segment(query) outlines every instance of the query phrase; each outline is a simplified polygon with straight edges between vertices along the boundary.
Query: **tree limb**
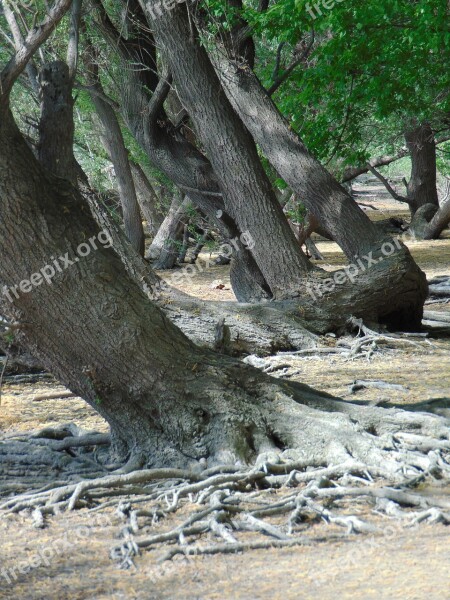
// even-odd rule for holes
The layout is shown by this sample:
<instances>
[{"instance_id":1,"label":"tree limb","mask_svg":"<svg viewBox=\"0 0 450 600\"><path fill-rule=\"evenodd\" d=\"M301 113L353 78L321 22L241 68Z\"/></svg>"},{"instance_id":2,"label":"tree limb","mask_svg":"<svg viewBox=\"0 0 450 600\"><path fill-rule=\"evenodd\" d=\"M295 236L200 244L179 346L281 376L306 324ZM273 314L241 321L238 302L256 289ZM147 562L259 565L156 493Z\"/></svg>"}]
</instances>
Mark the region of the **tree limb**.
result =
<instances>
[{"instance_id":1,"label":"tree limb","mask_svg":"<svg viewBox=\"0 0 450 600\"><path fill-rule=\"evenodd\" d=\"M279 75L272 85L268 90L269 96L272 96L278 89L289 77L295 68L308 57L313 47L315 39L314 29L311 33L311 37L309 43L307 47L298 58L295 59L284 72L280 77ZM281 57L281 51L283 46L281 44L278 48L277 55L277 63L276 67L274 71L274 75L278 75L279 66L279 62Z\"/></svg>"},{"instance_id":2,"label":"tree limb","mask_svg":"<svg viewBox=\"0 0 450 600\"><path fill-rule=\"evenodd\" d=\"M72 82L74 81L76 75L78 60L79 38L82 4L83 0L73 0L72 9L67 56L67 62L69 69L69 75Z\"/></svg>"},{"instance_id":3,"label":"tree limb","mask_svg":"<svg viewBox=\"0 0 450 600\"><path fill-rule=\"evenodd\" d=\"M409 203L409 201L407 197L402 196L396 192L387 179L378 171L374 167L370 166L369 169L371 173L381 181L387 190L395 200L402 202Z\"/></svg>"},{"instance_id":4,"label":"tree limb","mask_svg":"<svg viewBox=\"0 0 450 600\"><path fill-rule=\"evenodd\" d=\"M13 58L9 61L0 74L0 99L4 102L8 103L11 90L15 82L26 67L29 61L38 49L48 38L54 29L61 20L70 7L72 0L57 0L53 6L48 12L47 16L39 26L31 30Z\"/></svg>"},{"instance_id":5,"label":"tree limb","mask_svg":"<svg viewBox=\"0 0 450 600\"><path fill-rule=\"evenodd\" d=\"M9 5L8 1L3 1L3 9L4 15L14 39L13 47L16 52L18 51L24 43L24 39L19 25L13 11ZM27 73L33 90L37 96L39 92L38 75L36 67L31 60L26 67Z\"/></svg>"}]
</instances>

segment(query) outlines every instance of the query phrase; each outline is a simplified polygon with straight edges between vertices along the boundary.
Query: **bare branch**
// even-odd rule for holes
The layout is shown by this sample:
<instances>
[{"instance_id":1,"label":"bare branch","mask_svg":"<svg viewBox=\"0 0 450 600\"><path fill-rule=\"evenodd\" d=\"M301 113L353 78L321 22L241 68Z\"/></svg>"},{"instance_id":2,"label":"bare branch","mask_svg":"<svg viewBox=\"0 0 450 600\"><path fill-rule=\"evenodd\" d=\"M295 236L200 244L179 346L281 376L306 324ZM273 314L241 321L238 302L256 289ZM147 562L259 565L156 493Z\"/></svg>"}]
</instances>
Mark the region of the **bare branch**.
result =
<instances>
[{"instance_id":1,"label":"bare branch","mask_svg":"<svg viewBox=\"0 0 450 600\"><path fill-rule=\"evenodd\" d=\"M67 53L67 63L69 67L69 75L72 82L74 81L76 75L78 60L79 38L82 4L83 0L73 0L71 20Z\"/></svg>"},{"instance_id":2,"label":"bare branch","mask_svg":"<svg viewBox=\"0 0 450 600\"><path fill-rule=\"evenodd\" d=\"M24 44L24 38L21 30L16 18L15 13L11 8L9 4L10 0L3 1L3 9L4 15L13 36L14 42L13 47L17 53ZM32 88L36 95L39 93L38 74L36 67L31 60L27 65L26 69L30 82ZM14 7L17 12L17 7Z\"/></svg>"},{"instance_id":3,"label":"bare branch","mask_svg":"<svg viewBox=\"0 0 450 600\"><path fill-rule=\"evenodd\" d=\"M378 168L379 167L388 165L410 154L407 148L402 148L399 152L393 155L385 155L372 159L367 163L358 167L351 167L346 170L342 179L343 183L350 181L362 174L367 173L370 169L370 167ZM445 136L436 141L436 146L449 140L450 136Z\"/></svg>"},{"instance_id":4,"label":"bare branch","mask_svg":"<svg viewBox=\"0 0 450 600\"><path fill-rule=\"evenodd\" d=\"M41 25L31 30L13 58L9 61L0 74L0 97L7 102L12 88L17 79L26 67L29 61L38 49L48 38L54 29L61 20L70 7L72 0L57 0L54 5L49 11Z\"/></svg>"},{"instance_id":5,"label":"bare branch","mask_svg":"<svg viewBox=\"0 0 450 600\"><path fill-rule=\"evenodd\" d=\"M387 190L396 201L404 202L409 203L409 199L397 193L386 178L378 171L374 167L370 166L369 169L372 173L376 177L381 181Z\"/></svg>"},{"instance_id":6,"label":"bare branch","mask_svg":"<svg viewBox=\"0 0 450 600\"><path fill-rule=\"evenodd\" d=\"M310 40L307 46L300 56L295 59L284 72L280 77L279 75L272 85L268 90L269 96L272 96L278 89L289 77L296 67L304 61L309 55L313 47L315 39L314 31L312 31ZM278 47L277 56L277 64L273 75L278 74L280 56L282 48L282 44Z\"/></svg>"}]
</instances>

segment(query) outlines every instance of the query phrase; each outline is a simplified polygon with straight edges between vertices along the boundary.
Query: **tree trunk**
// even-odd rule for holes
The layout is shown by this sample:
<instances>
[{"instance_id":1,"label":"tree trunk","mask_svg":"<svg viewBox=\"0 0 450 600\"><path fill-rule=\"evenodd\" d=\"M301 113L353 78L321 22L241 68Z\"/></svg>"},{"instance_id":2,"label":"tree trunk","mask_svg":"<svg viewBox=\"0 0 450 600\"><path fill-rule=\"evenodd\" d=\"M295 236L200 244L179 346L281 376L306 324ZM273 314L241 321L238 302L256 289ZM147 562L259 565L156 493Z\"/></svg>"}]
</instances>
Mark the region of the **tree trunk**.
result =
<instances>
[{"instance_id":1,"label":"tree trunk","mask_svg":"<svg viewBox=\"0 0 450 600\"><path fill-rule=\"evenodd\" d=\"M308 151L302 141L290 127L251 70L236 63L219 51L214 53L214 61L223 86L233 106L269 161L330 236L337 242L349 259L373 249L380 241L376 228L347 192L332 176Z\"/></svg>"},{"instance_id":2,"label":"tree trunk","mask_svg":"<svg viewBox=\"0 0 450 600\"><path fill-rule=\"evenodd\" d=\"M160 227L149 249L147 256L149 259L154 261L153 268L158 269L169 269L173 268L176 262L179 250L178 245L183 233L185 224L188 217L188 211L191 204L190 200L187 196L184 201L178 192L174 197L168 213Z\"/></svg>"},{"instance_id":3,"label":"tree trunk","mask_svg":"<svg viewBox=\"0 0 450 600\"><path fill-rule=\"evenodd\" d=\"M76 186L79 173L79 169L73 154L74 129L72 88L73 84L69 71L69 66L63 61L56 61L43 65L39 78L41 93L41 112L39 130L38 156L41 163L47 170L57 176L67 180Z\"/></svg>"},{"instance_id":4,"label":"tree trunk","mask_svg":"<svg viewBox=\"0 0 450 600\"><path fill-rule=\"evenodd\" d=\"M398 243L398 253L404 255L386 261L383 256L383 247L394 243L390 237L386 237L369 219L345 190L317 160L311 156L298 136L291 129L250 69L238 65L215 51L214 56L217 71L232 103L247 128L272 164L323 227L342 248L350 261L349 268L353 268L364 255L377 256L381 271L386 273L385 285L380 279L380 284L384 290L384 299L380 299L382 304L379 308L383 313L391 302L396 305L391 318L386 314L387 321L402 323L406 327L419 327L426 291L425 276L420 270L403 244ZM403 317L399 294L404 294L397 288L388 287L387 283L393 274L388 270L400 268L404 270L403 282L406 302ZM368 301L373 291L368 280L366 290L360 289L360 294Z\"/></svg>"},{"instance_id":5,"label":"tree trunk","mask_svg":"<svg viewBox=\"0 0 450 600\"><path fill-rule=\"evenodd\" d=\"M142 24L135 32L135 36L125 40L116 29L101 4L96 0L91 0L99 12L99 17L104 34L121 55L124 76L120 86L122 112L124 119L135 138L145 151L151 162L165 174L183 193L188 194L192 202L205 214L212 225L217 227L224 239L239 239L243 232L234 218L226 211L219 182L208 159L174 127L163 108L163 104L171 87L166 85L166 94L157 94L159 85L164 82L158 81L155 45L144 15L135 5L133 18ZM271 297L271 291L251 252L240 250L235 253L232 265L233 275L232 282L233 290L238 300L244 302L254 302ZM130 59L147 68L137 69L128 67ZM152 106L152 111L149 115L148 106ZM152 91L154 96L150 96L147 90Z\"/></svg>"},{"instance_id":6,"label":"tree trunk","mask_svg":"<svg viewBox=\"0 0 450 600\"><path fill-rule=\"evenodd\" d=\"M425 123L405 133L405 138L411 159L411 175L410 180L407 185L407 198L410 208L412 217L421 206L429 204L439 207L437 188L436 171L436 146L433 132L429 124Z\"/></svg>"},{"instance_id":7,"label":"tree trunk","mask_svg":"<svg viewBox=\"0 0 450 600\"><path fill-rule=\"evenodd\" d=\"M200 462L210 464L253 461L261 452L281 452L289 448L298 457L330 464L350 456L377 465L384 458L387 441L383 434L403 429L417 433L419 427L429 435L444 436L441 420L436 418L420 419L401 412L353 406L299 384L281 382L233 359L196 346L147 299L133 280L129 278L119 257L105 243L82 197L71 185L44 172L25 143L8 109L0 114L0 249L2 257L0 276L3 287L2 301L8 313L17 322L24 345L67 387L84 398L110 425L115 459L128 462L124 470L147 466L191 466ZM51 265L54 273L50 285L36 274L44 272L49 277ZM72 264L54 268L56 261L62 266L67 252Z\"/></svg>"},{"instance_id":8,"label":"tree trunk","mask_svg":"<svg viewBox=\"0 0 450 600\"><path fill-rule=\"evenodd\" d=\"M142 214L147 223L149 235L153 238L156 234L164 219L163 215L160 208L160 201L157 195L141 166L133 161L130 161L130 164L136 191L138 202L140 206Z\"/></svg>"},{"instance_id":9,"label":"tree trunk","mask_svg":"<svg viewBox=\"0 0 450 600\"><path fill-rule=\"evenodd\" d=\"M165 11L153 21L155 37L166 57L177 85L178 95L196 127L197 135L207 152L214 170L220 180L220 187L224 194L225 209L237 224L241 232L249 231L256 242L252 254L274 297L283 297L296 292L304 286L304 278L312 267L298 244L260 162L256 146L227 99L206 52L200 43L194 27L190 22L185 6L179 6L170 11ZM151 18L150 3L145 8Z\"/></svg>"},{"instance_id":10,"label":"tree trunk","mask_svg":"<svg viewBox=\"0 0 450 600\"><path fill-rule=\"evenodd\" d=\"M125 233L135 251L142 257L145 253L145 239L141 215L127 150L124 141L121 129L114 109L103 97L103 90L98 75L98 67L91 61L88 65L90 77L92 81L90 88L90 96L102 125L101 137L114 168L122 209Z\"/></svg>"}]
</instances>

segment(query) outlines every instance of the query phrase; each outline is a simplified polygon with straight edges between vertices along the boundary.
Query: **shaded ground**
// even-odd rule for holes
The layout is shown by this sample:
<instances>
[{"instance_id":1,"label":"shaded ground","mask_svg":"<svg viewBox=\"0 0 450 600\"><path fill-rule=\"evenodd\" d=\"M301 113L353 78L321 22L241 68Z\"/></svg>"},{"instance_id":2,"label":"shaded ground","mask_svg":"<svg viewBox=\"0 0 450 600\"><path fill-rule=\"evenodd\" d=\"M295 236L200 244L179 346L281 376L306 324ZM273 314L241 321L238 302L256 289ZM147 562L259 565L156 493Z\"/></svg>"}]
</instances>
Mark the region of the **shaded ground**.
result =
<instances>
[{"instance_id":1,"label":"shaded ground","mask_svg":"<svg viewBox=\"0 0 450 600\"><path fill-rule=\"evenodd\" d=\"M45 529L34 529L30 515L11 515L0 520L0 599L100 600L107 599L179 599L194 600L331 598L420 600L450 598L450 537L448 528L442 525L422 525L417 529L409 529L373 513L368 506L353 502L351 511L379 525L380 532L372 536L343 536L343 529L319 522L304 535L327 540L302 547L251 551L242 555L178 558L159 567L156 562L163 548L135 557L136 569L122 570L109 557L110 548L119 541L122 524L113 507L106 511L107 520L97 521L98 514L85 510L53 516ZM289 358L293 378L346 399L411 404L450 396L450 337L409 349L388 350L374 355L370 362L362 357L349 362L341 356ZM34 401L35 396L64 389L53 380L32 384L4 384L0 409L0 434L3 438L65 423L75 423L84 429L106 431L102 419L80 399ZM227 267L213 267L178 286L192 295L210 299L232 300ZM445 239L434 242L407 242L419 264L430 277L450 273L450 236L448 231ZM378 379L407 386L407 391L364 390L352 395L347 388L356 379ZM342 264L342 254L332 242L318 242L326 261L325 269ZM19 467L2 466L2 480L27 481ZM383 210L370 215L376 219L400 213L395 202L376 203ZM147 529L152 532L165 531L187 515L181 511L177 515ZM18 572L21 565L26 571L33 559L40 564L26 573ZM450 312L450 306L440 304L426 308ZM222 280L226 289L210 288L214 280ZM49 473L44 466L41 471L47 477L57 478L59 473ZM323 345L334 345L334 339L329 337L322 340ZM434 494L448 494L450 490L429 490Z\"/></svg>"}]
</instances>

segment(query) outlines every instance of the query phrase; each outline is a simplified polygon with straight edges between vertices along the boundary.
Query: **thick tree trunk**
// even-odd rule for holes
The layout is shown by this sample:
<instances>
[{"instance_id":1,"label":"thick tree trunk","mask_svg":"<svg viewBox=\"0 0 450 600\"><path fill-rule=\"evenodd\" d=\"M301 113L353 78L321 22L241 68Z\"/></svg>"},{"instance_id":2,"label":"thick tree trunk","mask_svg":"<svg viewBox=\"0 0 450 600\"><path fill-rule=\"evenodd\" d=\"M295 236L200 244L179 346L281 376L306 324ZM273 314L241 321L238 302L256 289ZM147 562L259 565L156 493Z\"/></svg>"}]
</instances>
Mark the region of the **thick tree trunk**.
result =
<instances>
[{"instance_id":1,"label":"thick tree trunk","mask_svg":"<svg viewBox=\"0 0 450 600\"><path fill-rule=\"evenodd\" d=\"M165 174L183 193L188 194L192 202L205 214L212 225L217 227L224 239L239 239L243 231L225 208L222 192L219 182L207 158L185 137L173 125L164 110L163 103L170 89L167 85L166 94L156 101L158 81L155 45L144 15L133 2L133 17L142 24L135 32L135 36L125 40L115 28L101 4L96 0L91 0L98 9L103 31L113 47L119 51L125 76L120 87L123 117L134 137L146 152L151 162ZM232 266L235 275L232 279L233 290L238 300L245 302L254 302L271 297L271 291L251 252L240 249L234 256ZM140 64L144 67L138 70L128 67L130 59ZM148 107L153 104L152 114L148 116ZM148 90L154 92L152 97L148 94Z\"/></svg>"},{"instance_id":2,"label":"thick tree trunk","mask_svg":"<svg viewBox=\"0 0 450 600\"><path fill-rule=\"evenodd\" d=\"M239 65L218 52L214 54L217 71L232 103L242 120L272 164L324 228L341 247L350 260L352 269L364 255L378 256L381 270L386 273L384 296L379 310L384 311L392 301L396 307L388 321L398 321L407 326L407 320L411 319L409 327L418 327L421 318L426 287L424 275L417 266L408 251L400 243L398 249L403 255L399 261L384 260L382 248L384 244L392 245L393 241L379 230L368 218L351 197L316 159L310 155L300 139L291 129L264 90L252 71ZM398 298L399 289L387 287L387 282L391 277L389 270L401 266L405 275L403 282L408 281L404 314L401 318L401 303ZM364 293L362 287L359 293L371 295L369 283ZM414 301L414 286L416 297Z\"/></svg>"},{"instance_id":3,"label":"thick tree trunk","mask_svg":"<svg viewBox=\"0 0 450 600\"><path fill-rule=\"evenodd\" d=\"M277 381L231 358L197 347L148 300L134 281L127 276L123 264L101 235L82 197L71 185L44 172L25 143L8 109L0 114L0 235L2 302L8 316L15 319L24 343L62 383L89 402L110 424L115 458L128 461L126 470L143 466L190 466L201 461L208 464L252 461L261 452L280 452L290 447L295 456L326 463L341 461L349 456L377 465L385 456L387 440L381 435L402 429L416 433L419 426L427 435L446 436L440 419L410 416L401 412L352 406L302 385Z\"/></svg>"},{"instance_id":4,"label":"thick tree trunk","mask_svg":"<svg viewBox=\"0 0 450 600\"><path fill-rule=\"evenodd\" d=\"M434 205L437 209L439 205L437 189L436 170L436 146L433 132L429 124L425 123L406 132L405 137L406 142L411 158L411 176L407 186L407 199L412 215L421 207L427 204Z\"/></svg>"},{"instance_id":5,"label":"thick tree trunk","mask_svg":"<svg viewBox=\"0 0 450 600\"><path fill-rule=\"evenodd\" d=\"M331 237L337 242L349 259L362 254L377 246L380 240L377 229L346 191L319 162L308 151L299 137L289 126L252 71L243 65L229 59L221 52L215 52L214 57L217 72L231 102L245 125L268 159L281 176Z\"/></svg>"}]
</instances>

